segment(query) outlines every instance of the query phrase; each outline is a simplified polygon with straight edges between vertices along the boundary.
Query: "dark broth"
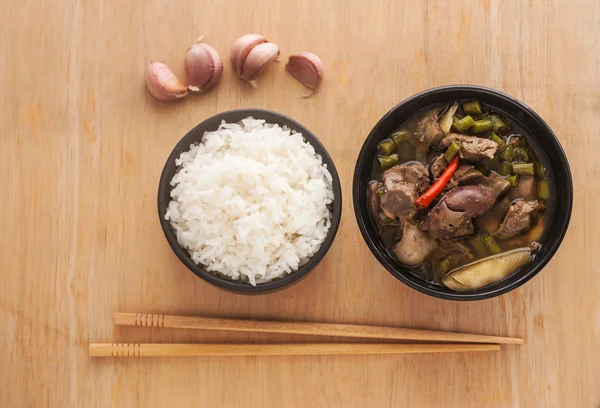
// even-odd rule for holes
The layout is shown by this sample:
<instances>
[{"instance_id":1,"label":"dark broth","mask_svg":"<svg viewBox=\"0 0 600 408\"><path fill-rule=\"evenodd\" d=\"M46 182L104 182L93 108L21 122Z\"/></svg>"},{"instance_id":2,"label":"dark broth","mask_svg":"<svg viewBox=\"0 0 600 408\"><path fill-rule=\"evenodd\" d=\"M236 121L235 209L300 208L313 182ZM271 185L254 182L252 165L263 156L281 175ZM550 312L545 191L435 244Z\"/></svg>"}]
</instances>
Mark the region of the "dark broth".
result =
<instances>
[{"instance_id":1,"label":"dark broth","mask_svg":"<svg viewBox=\"0 0 600 408\"><path fill-rule=\"evenodd\" d=\"M481 103L484 112L499 114L511 127L510 131L503 135L503 139L509 140L513 137L520 136L524 138L526 142L525 148L530 155L529 162L540 163L546 169L544 178L549 188L549 198L542 201L545 206L545 211L533 218L531 228L527 231L511 238L496 240L502 251L506 251L517 248L528 247L534 242L539 243L539 248L543 244L545 236L545 226L554 214L556 197L554 179L552 168L546 155L539 145L519 123L507 114L493 107ZM469 240L485 233L494 234L506 214L509 202L508 198L514 190L518 189L518 185L512 188L505 194L499 197L494 207L481 216L474 219L475 232L471 235L454 239L467 245L469 249L473 250L474 258L470 260L464 258L454 264L453 268L484 258L491 254L477 255ZM444 250L438 250L428 259L416 267L405 266L417 277L426 281L431 284L443 286L435 272L435 264L445 255ZM387 250L392 258L396 259L393 249L398 241L398 225L382 225L372 213L371 221L379 228L381 237ZM451 104L429 105L399 125L396 131L404 129L414 133L418 121L426 111L439 107L441 117L443 112ZM397 153L400 159L400 165L417 159L415 149L410 142L405 142L397 146ZM487 169L488 174L492 171L500 173L501 163L500 155L496 154L493 159L485 159L479 162ZM432 147L427 154L425 160L421 161L428 169L432 160L443 152ZM376 181L382 181L382 172L379 163L375 160L372 167L371 180ZM470 136L476 136L489 139L492 135L490 131L475 135L468 131L459 133ZM463 101L459 101L461 106L454 116L460 118L466 116L462 107ZM536 192L541 179L536 171L535 180ZM416 221L421 221L424 214L421 212L416 215ZM475 120L482 119L483 115L471 115ZM435 206L435 201L429 208Z\"/></svg>"}]
</instances>

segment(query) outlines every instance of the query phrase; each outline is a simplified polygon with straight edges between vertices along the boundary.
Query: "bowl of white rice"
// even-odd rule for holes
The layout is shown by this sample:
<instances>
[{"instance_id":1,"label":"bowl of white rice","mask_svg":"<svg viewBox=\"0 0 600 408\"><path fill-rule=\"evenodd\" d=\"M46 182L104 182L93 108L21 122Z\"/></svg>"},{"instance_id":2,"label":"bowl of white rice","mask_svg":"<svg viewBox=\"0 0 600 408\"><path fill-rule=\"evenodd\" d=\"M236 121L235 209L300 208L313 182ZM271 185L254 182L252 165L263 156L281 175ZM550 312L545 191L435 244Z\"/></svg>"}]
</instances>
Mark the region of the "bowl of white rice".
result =
<instances>
[{"instance_id":1,"label":"bowl of white rice","mask_svg":"<svg viewBox=\"0 0 600 408\"><path fill-rule=\"evenodd\" d=\"M315 135L293 119L272 111L257 109L244 109L224 112L207 119L185 135L172 151L164 167L159 184L158 207L160 222L168 242L179 259L196 275L220 288L243 293L262 293L274 291L292 284L308 274L326 254L334 239L340 222L342 202L340 181L332 159Z\"/></svg>"}]
</instances>

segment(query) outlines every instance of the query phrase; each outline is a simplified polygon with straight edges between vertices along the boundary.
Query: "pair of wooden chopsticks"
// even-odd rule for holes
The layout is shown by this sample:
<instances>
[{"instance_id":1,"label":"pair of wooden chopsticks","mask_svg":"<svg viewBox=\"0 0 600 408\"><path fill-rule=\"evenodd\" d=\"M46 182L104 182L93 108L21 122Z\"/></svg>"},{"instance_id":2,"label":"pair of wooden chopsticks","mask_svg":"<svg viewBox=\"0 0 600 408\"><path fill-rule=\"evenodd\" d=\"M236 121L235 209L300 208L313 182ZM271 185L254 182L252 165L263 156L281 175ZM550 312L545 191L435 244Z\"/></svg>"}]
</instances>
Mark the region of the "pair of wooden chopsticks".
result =
<instances>
[{"instance_id":1,"label":"pair of wooden chopsticks","mask_svg":"<svg viewBox=\"0 0 600 408\"><path fill-rule=\"evenodd\" d=\"M189 356L225 356L292 355L341 355L434 353L457 352L493 351L500 350L500 344L523 344L523 339L518 338L404 328L321 323L260 321L197 317L126 313L115 313L115 325L129 326L234 331L295 334L400 340L410 340L436 342L445 342L440 344L420 343L415 344L367 343L310 343L288 344L181 344L95 343L89 344L89 355L99 357Z\"/></svg>"}]
</instances>

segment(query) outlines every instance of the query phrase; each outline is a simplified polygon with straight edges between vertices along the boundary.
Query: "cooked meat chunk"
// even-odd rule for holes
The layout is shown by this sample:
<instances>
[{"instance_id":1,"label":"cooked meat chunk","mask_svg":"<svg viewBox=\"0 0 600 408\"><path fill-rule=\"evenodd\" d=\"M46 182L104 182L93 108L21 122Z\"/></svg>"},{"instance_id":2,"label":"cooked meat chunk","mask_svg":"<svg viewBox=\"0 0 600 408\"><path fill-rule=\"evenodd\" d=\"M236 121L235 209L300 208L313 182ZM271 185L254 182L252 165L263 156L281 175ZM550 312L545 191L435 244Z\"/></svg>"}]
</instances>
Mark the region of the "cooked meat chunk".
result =
<instances>
[{"instance_id":1,"label":"cooked meat chunk","mask_svg":"<svg viewBox=\"0 0 600 408\"><path fill-rule=\"evenodd\" d=\"M415 190L410 185L401 183L396 185L394 190L388 190L381 196L380 203L381 209L386 216L390 218L396 218L413 209L413 205L417 197Z\"/></svg>"},{"instance_id":2,"label":"cooked meat chunk","mask_svg":"<svg viewBox=\"0 0 600 408\"><path fill-rule=\"evenodd\" d=\"M443 239L448 239L473 233L473 226L471 218L463 211L454 211L449 208L445 200L443 198L428 214L421 226L421 229L429 232L434 238Z\"/></svg>"},{"instance_id":3,"label":"cooked meat chunk","mask_svg":"<svg viewBox=\"0 0 600 408\"><path fill-rule=\"evenodd\" d=\"M427 171L424 165L416 162L414 162L394 167L384 172L382 178L386 189L393 190L397 184L401 183L410 184L416 188L418 193L422 192L429 187L429 180Z\"/></svg>"},{"instance_id":4,"label":"cooked meat chunk","mask_svg":"<svg viewBox=\"0 0 600 408\"><path fill-rule=\"evenodd\" d=\"M420 230L414 222L405 222L401 241L396 244L394 248L394 253L397 259L404 264L412 266L419 265L437 249L437 245L436 240L432 238L429 234Z\"/></svg>"},{"instance_id":5,"label":"cooked meat chunk","mask_svg":"<svg viewBox=\"0 0 600 408\"><path fill-rule=\"evenodd\" d=\"M469 185L467 186L460 186L453 189L447 193L444 199L448 207L449 208L454 211L464 211L468 217L480 216L490 209L495 204L495 197L490 190L480 185Z\"/></svg>"},{"instance_id":6,"label":"cooked meat chunk","mask_svg":"<svg viewBox=\"0 0 600 408\"><path fill-rule=\"evenodd\" d=\"M430 173L434 180L438 179L446 168L448 164L443 154L441 154L434 158L430 164Z\"/></svg>"},{"instance_id":7,"label":"cooked meat chunk","mask_svg":"<svg viewBox=\"0 0 600 408\"><path fill-rule=\"evenodd\" d=\"M447 188L452 188L461 185L477 184L479 182L483 182L486 177L472 166L468 165L463 165L459 167L451 178L448 183Z\"/></svg>"},{"instance_id":8,"label":"cooked meat chunk","mask_svg":"<svg viewBox=\"0 0 600 408\"><path fill-rule=\"evenodd\" d=\"M412 163L393 167L383 174L383 182L385 191L380 200L380 207L387 217L392 218L399 217L413 209L415 201L420 193L424 191L429 185L429 180L427 171L424 165L417 163Z\"/></svg>"},{"instance_id":9,"label":"cooked meat chunk","mask_svg":"<svg viewBox=\"0 0 600 408\"><path fill-rule=\"evenodd\" d=\"M498 147L497 143L491 140L474 136L467 136L459 134L451 133L440 142L443 147L449 147L455 141L460 147L459 156L467 160L474 161L478 161L486 158L491 159L494 157Z\"/></svg>"},{"instance_id":10,"label":"cooked meat chunk","mask_svg":"<svg viewBox=\"0 0 600 408\"><path fill-rule=\"evenodd\" d=\"M510 184L495 173L491 173L488 177L479 176L479 183L472 185L467 185L456 187L446 193L431 211L427 215L421 227L423 229L429 231L432 236L436 238L447 239L472 234L474 230L472 221L473 217L481 216L492 208L500 195L509 188Z\"/></svg>"},{"instance_id":11,"label":"cooked meat chunk","mask_svg":"<svg viewBox=\"0 0 600 408\"><path fill-rule=\"evenodd\" d=\"M535 197L535 181L534 176L520 176L518 185L510 192L507 196L509 200L514 200L520 198L527 200L533 200Z\"/></svg>"},{"instance_id":12,"label":"cooked meat chunk","mask_svg":"<svg viewBox=\"0 0 600 408\"><path fill-rule=\"evenodd\" d=\"M510 189L510 183L495 172L492 171L490 174L481 181L477 183L484 186L490 190L496 199L506 192Z\"/></svg>"},{"instance_id":13,"label":"cooked meat chunk","mask_svg":"<svg viewBox=\"0 0 600 408\"><path fill-rule=\"evenodd\" d=\"M382 186L382 184L378 182L374 181L369 183L368 190L368 197L369 207L374 217L377 218L380 212L380 208L379 199L377 192Z\"/></svg>"},{"instance_id":14,"label":"cooked meat chunk","mask_svg":"<svg viewBox=\"0 0 600 408\"><path fill-rule=\"evenodd\" d=\"M428 149L431 145L438 147L441 141L446 135L446 134L441 128L438 121L439 117L439 109L435 108L425 113L424 115L417 123L416 129L413 135L413 143L417 151L422 153L423 158Z\"/></svg>"},{"instance_id":15,"label":"cooked meat chunk","mask_svg":"<svg viewBox=\"0 0 600 408\"><path fill-rule=\"evenodd\" d=\"M509 238L529 230L531 226L531 216L537 211L543 209L543 205L536 200L530 201L520 199L514 201L510 206L506 215L496 234L500 238Z\"/></svg>"}]
</instances>

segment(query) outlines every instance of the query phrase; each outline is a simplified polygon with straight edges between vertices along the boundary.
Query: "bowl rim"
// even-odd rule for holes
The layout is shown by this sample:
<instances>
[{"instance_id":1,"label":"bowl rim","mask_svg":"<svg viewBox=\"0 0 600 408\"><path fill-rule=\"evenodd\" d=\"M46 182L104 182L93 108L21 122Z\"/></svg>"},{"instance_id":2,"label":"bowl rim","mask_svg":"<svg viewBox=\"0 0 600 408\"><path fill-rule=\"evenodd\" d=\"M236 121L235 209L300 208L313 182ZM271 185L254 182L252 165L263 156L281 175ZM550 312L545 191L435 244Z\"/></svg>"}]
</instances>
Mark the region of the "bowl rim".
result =
<instances>
[{"instance_id":1,"label":"bowl rim","mask_svg":"<svg viewBox=\"0 0 600 408\"><path fill-rule=\"evenodd\" d=\"M354 213L362 236L370 250L382 266L395 277L408 286L420 292L434 297L448 300L467 301L479 300L492 298L506 293L521 286L539 273L554 256L561 244L568 229L572 213L573 201L573 181L568 160L563 148L551 127L530 107L521 101L501 91L483 86L462 84L456 84L432 88L422 91L403 100L387 112L374 126L365 140L359 152L355 166L352 187L352 196ZM544 127L544 131L553 139L566 172L565 176L567 180L565 191L560 191L567 197L567 209L565 218L560 226L560 232L545 255L528 273L507 285L477 293L465 292L440 292L414 282L408 278L383 257L367 230L366 221L362 215L360 205L360 175L369 142L377 136L386 121L398 110L409 104L432 94L450 92L466 92L476 92L502 99L506 102L516 106L519 110L523 111ZM418 109L425 108L429 104L425 104Z\"/></svg>"},{"instance_id":2,"label":"bowl rim","mask_svg":"<svg viewBox=\"0 0 600 408\"><path fill-rule=\"evenodd\" d=\"M335 164L328 151L315 134L297 121L283 114L266 109L258 108L243 108L230 110L218 113L207 118L187 132L177 143L169 155L161 172L159 182L157 206L160 223L164 234L172 250L183 264L194 274L217 287L233 292L244 294L267 294L290 286L303 278L316 267L329 250L337 234L341 220L342 210L342 193L340 179ZM206 132L213 122L219 123L223 120L230 122L232 117L240 117L236 121L250 116L283 126L301 133L305 141L309 143L321 157L332 177L332 185L334 197L331 214L331 225L324 240L316 254L306 263L293 272L281 278L254 286L250 284L226 279L210 273L203 267L194 263L185 249L178 244L176 236L170 224L163 216L170 201L171 179L166 168L184 151L189 150L189 145L197 141L197 134ZM265 115L277 119L275 120L265 119Z\"/></svg>"}]
</instances>

